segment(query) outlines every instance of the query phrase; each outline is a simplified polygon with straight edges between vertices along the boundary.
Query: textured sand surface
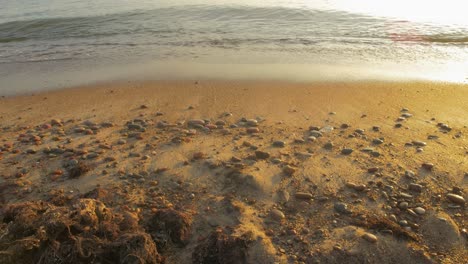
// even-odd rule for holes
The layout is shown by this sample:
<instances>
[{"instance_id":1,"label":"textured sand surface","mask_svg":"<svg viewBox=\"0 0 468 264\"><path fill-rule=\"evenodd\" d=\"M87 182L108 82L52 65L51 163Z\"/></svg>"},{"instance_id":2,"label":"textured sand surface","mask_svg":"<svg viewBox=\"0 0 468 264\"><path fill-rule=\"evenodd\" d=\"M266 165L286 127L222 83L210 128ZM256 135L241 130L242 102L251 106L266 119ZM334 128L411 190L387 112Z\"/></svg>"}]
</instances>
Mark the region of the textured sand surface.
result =
<instances>
[{"instance_id":1,"label":"textured sand surface","mask_svg":"<svg viewBox=\"0 0 468 264\"><path fill-rule=\"evenodd\" d=\"M66 262L103 263L131 261L137 255L138 263L287 263L463 263L467 258L467 214L466 205L468 177L468 86L436 83L303 83L216 81L162 81L104 84L0 99L0 200L2 207L0 234L0 259L7 263L15 261L53 263L54 257ZM63 235L52 232L44 215L59 215L70 231ZM90 242L89 254L76 246L77 239ZM127 251L122 251L122 246L138 238L142 243ZM117 225L111 237L102 228L110 223ZM111 217L103 217L100 211L103 207L111 211ZM24 230L39 229L44 224L45 233L29 232ZM18 227L24 217L35 221ZM45 249L54 242L59 244L52 252ZM34 212L25 213L24 208L34 208ZM64 216L77 208L83 208L78 212ZM58 254L69 250L78 254ZM84 221L91 213L93 221ZM47 203L39 208L38 200Z\"/></svg>"}]
</instances>

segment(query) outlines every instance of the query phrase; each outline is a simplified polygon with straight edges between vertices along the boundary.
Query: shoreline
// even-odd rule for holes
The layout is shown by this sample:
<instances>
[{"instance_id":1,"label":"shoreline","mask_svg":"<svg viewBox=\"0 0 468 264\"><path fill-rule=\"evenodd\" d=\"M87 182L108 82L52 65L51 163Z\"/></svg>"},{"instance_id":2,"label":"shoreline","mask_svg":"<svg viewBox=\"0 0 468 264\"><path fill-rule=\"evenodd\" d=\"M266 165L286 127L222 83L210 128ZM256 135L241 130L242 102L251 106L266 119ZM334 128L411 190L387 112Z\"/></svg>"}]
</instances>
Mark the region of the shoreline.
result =
<instances>
[{"instance_id":1,"label":"shoreline","mask_svg":"<svg viewBox=\"0 0 468 264\"><path fill-rule=\"evenodd\" d=\"M180 81L123 82L84 86L0 99L0 252L0 262L37 262L38 257L52 262L54 254L61 254L68 262L85 261L86 257L101 261L120 262L136 256L147 263L206 263L214 258L220 263L236 258L242 263L361 263L365 261L387 263L462 263L467 257L468 220L466 206L468 179L468 85L430 82L311 82L302 83L270 81ZM78 249L75 241L86 241ZM53 250L45 245L56 243Z\"/></svg>"}]
</instances>

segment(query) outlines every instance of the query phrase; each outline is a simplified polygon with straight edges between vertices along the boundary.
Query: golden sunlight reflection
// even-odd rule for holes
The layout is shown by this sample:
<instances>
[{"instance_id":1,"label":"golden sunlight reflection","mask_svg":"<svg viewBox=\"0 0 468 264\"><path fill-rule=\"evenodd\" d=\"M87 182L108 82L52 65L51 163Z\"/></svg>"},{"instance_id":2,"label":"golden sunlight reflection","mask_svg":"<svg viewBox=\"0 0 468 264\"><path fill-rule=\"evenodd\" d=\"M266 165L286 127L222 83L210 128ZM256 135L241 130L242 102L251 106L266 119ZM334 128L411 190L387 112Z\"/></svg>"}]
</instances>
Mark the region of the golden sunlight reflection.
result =
<instances>
[{"instance_id":1,"label":"golden sunlight reflection","mask_svg":"<svg viewBox=\"0 0 468 264\"><path fill-rule=\"evenodd\" d=\"M354 1L344 0L331 1L336 8L346 11L366 14L374 16L389 17L411 21L442 24L454 24L468 26L468 17L467 12L468 2L457 0L434 1L422 0L395 0L391 1L381 0L358 0Z\"/></svg>"}]
</instances>

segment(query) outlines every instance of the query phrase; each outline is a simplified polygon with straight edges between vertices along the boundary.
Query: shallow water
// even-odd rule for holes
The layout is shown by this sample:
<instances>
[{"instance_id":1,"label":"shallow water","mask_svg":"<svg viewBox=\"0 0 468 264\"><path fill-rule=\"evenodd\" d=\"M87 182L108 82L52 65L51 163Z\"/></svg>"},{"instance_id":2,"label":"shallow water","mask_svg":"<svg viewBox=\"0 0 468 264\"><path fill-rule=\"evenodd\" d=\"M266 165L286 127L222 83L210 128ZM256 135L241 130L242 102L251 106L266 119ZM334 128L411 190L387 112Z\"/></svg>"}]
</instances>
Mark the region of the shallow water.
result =
<instances>
[{"instance_id":1,"label":"shallow water","mask_svg":"<svg viewBox=\"0 0 468 264\"><path fill-rule=\"evenodd\" d=\"M115 0L88 1L66 0L19 1L0 0L0 91L8 93L123 78L152 78L203 77L222 78L224 74L216 74L220 64L241 76L244 65L260 68L258 77L268 78L268 71L274 78L295 79L371 79L396 78L425 79L464 82L468 76L468 20L459 12L455 2L445 1L445 5L425 4L422 9L407 10L414 7L397 0L391 4L375 1L292 1L272 0L252 4L248 1L184 1L137 1ZM255 70L242 77L255 78ZM164 70L168 61L172 65L171 72ZM296 70L304 73L300 78L293 74ZM282 75L278 68L288 68ZM447 5L452 8L439 9Z\"/></svg>"}]
</instances>

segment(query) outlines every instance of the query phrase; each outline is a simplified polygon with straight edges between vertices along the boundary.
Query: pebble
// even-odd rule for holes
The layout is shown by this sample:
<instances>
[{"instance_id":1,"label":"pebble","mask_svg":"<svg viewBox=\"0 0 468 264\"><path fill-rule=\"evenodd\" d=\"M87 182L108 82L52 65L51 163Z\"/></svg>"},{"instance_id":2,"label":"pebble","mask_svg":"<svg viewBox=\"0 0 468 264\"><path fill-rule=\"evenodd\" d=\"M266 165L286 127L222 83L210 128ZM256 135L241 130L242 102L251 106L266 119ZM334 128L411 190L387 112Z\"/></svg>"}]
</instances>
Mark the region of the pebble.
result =
<instances>
[{"instance_id":1,"label":"pebble","mask_svg":"<svg viewBox=\"0 0 468 264\"><path fill-rule=\"evenodd\" d=\"M408 225L408 221L406 220L401 220L397 223L402 226L407 226Z\"/></svg>"},{"instance_id":2,"label":"pebble","mask_svg":"<svg viewBox=\"0 0 468 264\"><path fill-rule=\"evenodd\" d=\"M423 168L427 170L432 170L434 166L434 164L432 163L424 163L422 164L422 168Z\"/></svg>"},{"instance_id":3,"label":"pebble","mask_svg":"<svg viewBox=\"0 0 468 264\"><path fill-rule=\"evenodd\" d=\"M190 120L186 123L190 126L200 125L203 126L205 125L205 121L201 119L192 119Z\"/></svg>"},{"instance_id":4,"label":"pebble","mask_svg":"<svg viewBox=\"0 0 468 264\"><path fill-rule=\"evenodd\" d=\"M323 136L321 132L314 130L313 130L309 132L309 135L314 137L317 138L318 138Z\"/></svg>"},{"instance_id":5,"label":"pebble","mask_svg":"<svg viewBox=\"0 0 468 264\"><path fill-rule=\"evenodd\" d=\"M341 214L349 214L352 212L349 209L347 204L340 202L336 203L334 205L335 212L336 211Z\"/></svg>"},{"instance_id":6,"label":"pebble","mask_svg":"<svg viewBox=\"0 0 468 264\"><path fill-rule=\"evenodd\" d=\"M352 153L353 151L353 149L349 148L345 148L343 149L342 149L341 153L344 155L348 155Z\"/></svg>"},{"instance_id":7,"label":"pebble","mask_svg":"<svg viewBox=\"0 0 468 264\"><path fill-rule=\"evenodd\" d=\"M357 129L356 128L355 133L362 135L364 135L365 134L365 130L363 129Z\"/></svg>"},{"instance_id":8,"label":"pebble","mask_svg":"<svg viewBox=\"0 0 468 264\"><path fill-rule=\"evenodd\" d=\"M427 145L427 143L422 141L412 141L413 145L417 146L422 147Z\"/></svg>"},{"instance_id":9,"label":"pebble","mask_svg":"<svg viewBox=\"0 0 468 264\"><path fill-rule=\"evenodd\" d=\"M379 145L385 142L381 139L379 138L375 139L373 139L372 142L374 144Z\"/></svg>"},{"instance_id":10,"label":"pebble","mask_svg":"<svg viewBox=\"0 0 468 264\"><path fill-rule=\"evenodd\" d=\"M274 141L273 144L274 147L278 147L282 148L285 147L286 143L283 141Z\"/></svg>"},{"instance_id":11,"label":"pebble","mask_svg":"<svg viewBox=\"0 0 468 264\"><path fill-rule=\"evenodd\" d=\"M407 203L409 202L402 202L400 203L399 203L398 207L403 210L406 210L407 209L409 204Z\"/></svg>"},{"instance_id":12,"label":"pebble","mask_svg":"<svg viewBox=\"0 0 468 264\"><path fill-rule=\"evenodd\" d=\"M285 217L284 213L281 211L277 209L272 209L270 212L271 217L275 220L280 221L284 219Z\"/></svg>"},{"instance_id":13,"label":"pebble","mask_svg":"<svg viewBox=\"0 0 468 264\"><path fill-rule=\"evenodd\" d=\"M379 168L377 167L372 167L367 169L368 173L374 173L379 171Z\"/></svg>"},{"instance_id":14,"label":"pebble","mask_svg":"<svg viewBox=\"0 0 468 264\"><path fill-rule=\"evenodd\" d=\"M260 151L255 151L255 155L257 159L267 159L271 156L270 155L268 152Z\"/></svg>"},{"instance_id":15,"label":"pebble","mask_svg":"<svg viewBox=\"0 0 468 264\"><path fill-rule=\"evenodd\" d=\"M413 209L415 213L416 213L420 215L424 215L426 211L424 208L420 207L417 207Z\"/></svg>"},{"instance_id":16,"label":"pebble","mask_svg":"<svg viewBox=\"0 0 468 264\"><path fill-rule=\"evenodd\" d=\"M299 199L308 200L312 199L313 197L314 196L310 193L302 192L296 192L295 194L295 198Z\"/></svg>"},{"instance_id":17,"label":"pebble","mask_svg":"<svg viewBox=\"0 0 468 264\"><path fill-rule=\"evenodd\" d=\"M297 157L305 159L308 158L312 157L312 154L307 152L296 152L295 154Z\"/></svg>"},{"instance_id":18,"label":"pebble","mask_svg":"<svg viewBox=\"0 0 468 264\"><path fill-rule=\"evenodd\" d=\"M246 121L246 125L252 127L258 126L258 121L255 119L247 119Z\"/></svg>"},{"instance_id":19,"label":"pebble","mask_svg":"<svg viewBox=\"0 0 468 264\"><path fill-rule=\"evenodd\" d=\"M306 139L309 139L307 140L313 142L317 140L317 138L313 136L310 136Z\"/></svg>"},{"instance_id":20,"label":"pebble","mask_svg":"<svg viewBox=\"0 0 468 264\"><path fill-rule=\"evenodd\" d=\"M380 152L376 151L372 151L371 153L370 151L370 155L374 157L379 157L381 155Z\"/></svg>"},{"instance_id":21,"label":"pebble","mask_svg":"<svg viewBox=\"0 0 468 264\"><path fill-rule=\"evenodd\" d=\"M376 236L370 233L366 233L362 235L362 238L372 243L376 243L378 239Z\"/></svg>"},{"instance_id":22,"label":"pebble","mask_svg":"<svg viewBox=\"0 0 468 264\"><path fill-rule=\"evenodd\" d=\"M118 143L116 144L123 145L127 143L126 140L122 139L120 139L116 142Z\"/></svg>"},{"instance_id":23,"label":"pebble","mask_svg":"<svg viewBox=\"0 0 468 264\"><path fill-rule=\"evenodd\" d=\"M325 143L323 147L328 150L331 150L333 148L334 144L332 142L329 142Z\"/></svg>"},{"instance_id":24,"label":"pebble","mask_svg":"<svg viewBox=\"0 0 468 264\"><path fill-rule=\"evenodd\" d=\"M461 196L456 194L450 193L448 194L447 195L448 200L449 200L454 203L462 205L466 204L465 203L465 199Z\"/></svg>"},{"instance_id":25,"label":"pebble","mask_svg":"<svg viewBox=\"0 0 468 264\"><path fill-rule=\"evenodd\" d=\"M423 188L423 186L419 184L411 183L410 182L408 189L415 192L422 192Z\"/></svg>"},{"instance_id":26,"label":"pebble","mask_svg":"<svg viewBox=\"0 0 468 264\"><path fill-rule=\"evenodd\" d=\"M246 129L246 132L250 134L258 133L261 131L256 127L250 127Z\"/></svg>"},{"instance_id":27,"label":"pebble","mask_svg":"<svg viewBox=\"0 0 468 264\"><path fill-rule=\"evenodd\" d=\"M288 165L283 168L283 172L288 176L292 176L296 171L296 169Z\"/></svg>"}]
</instances>

